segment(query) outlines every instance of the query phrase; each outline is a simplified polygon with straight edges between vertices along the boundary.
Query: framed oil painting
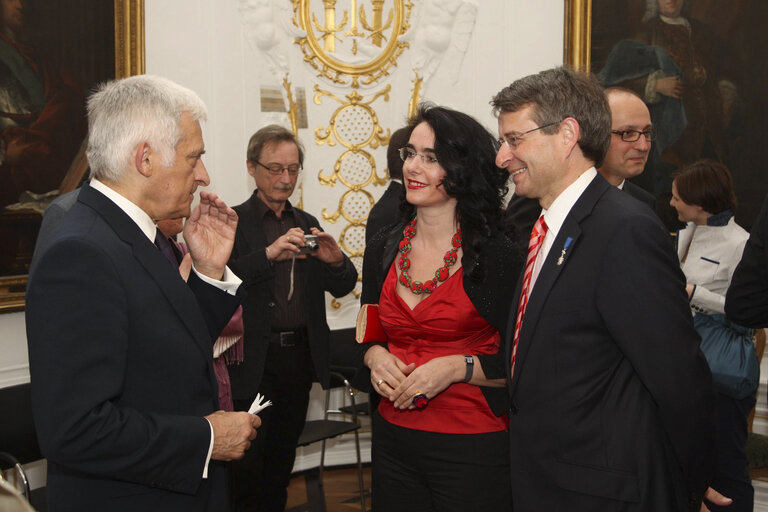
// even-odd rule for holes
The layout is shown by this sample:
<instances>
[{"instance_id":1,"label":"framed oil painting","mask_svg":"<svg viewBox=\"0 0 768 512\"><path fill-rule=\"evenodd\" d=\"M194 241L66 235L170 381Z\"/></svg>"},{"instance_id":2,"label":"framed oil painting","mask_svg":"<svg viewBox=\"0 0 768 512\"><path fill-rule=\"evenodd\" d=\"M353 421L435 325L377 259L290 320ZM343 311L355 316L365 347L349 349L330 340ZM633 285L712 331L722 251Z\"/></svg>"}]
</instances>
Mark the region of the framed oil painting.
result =
<instances>
[{"instance_id":1,"label":"framed oil painting","mask_svg":"<svg viewBox=\"0 0 768 512\"><path fill-rule=\"evenodd\" d=\"M84 155L86 131L85 99L94 86L108 79L142 73L144 69L144 0L26 0L0 3L0 184L0 278L0 312L23 310L27 275L44 208L59 194L72 190L80 184L87 172L87 162Z\"/></svg>"},{"instance_id":2,"label":"framed oil painting","mask_svg":"<svg viewBox=\"0 0 768 512\"><path fill-rule=\"evenodd\" d=\"M764 22L768 17L768 3L745 0L566 0L565 52L564 59L566 63L595 74L604 86L618 85L634 90L647 102L658 135L644 172L634 181L655 195L663 220L672 229L677 221L671 210L665 207L671 192L671 172L699 158L711 158L725 163L733 174L738 206L735 213L737 222L748 230L758 213L768 190L766 163L768 159L768 123L768 69L764 64L764 50L768 45L768 31L764 31Z\"/></svg>"}]
</instances>

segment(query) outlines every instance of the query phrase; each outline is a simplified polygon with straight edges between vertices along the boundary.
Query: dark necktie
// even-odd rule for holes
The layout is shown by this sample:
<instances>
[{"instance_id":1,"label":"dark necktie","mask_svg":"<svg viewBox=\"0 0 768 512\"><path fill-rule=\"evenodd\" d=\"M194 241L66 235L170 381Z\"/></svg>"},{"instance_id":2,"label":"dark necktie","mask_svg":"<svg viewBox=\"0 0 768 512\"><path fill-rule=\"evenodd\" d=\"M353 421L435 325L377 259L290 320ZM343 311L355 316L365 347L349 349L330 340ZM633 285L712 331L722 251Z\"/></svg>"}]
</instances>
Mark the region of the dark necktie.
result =
<instances>
[{"instance_id":1,"label":"dark necktie","mask_svg":"<svg viewBox=\"0 0 768 512\"><path fill-rule=\"evenodd\" d=\"M174 269L178 269L178 262L175 255L170 242L162 233L160 230L157 230L155 240L154 242L155 244Z\"/></svg>"}]
</instances>

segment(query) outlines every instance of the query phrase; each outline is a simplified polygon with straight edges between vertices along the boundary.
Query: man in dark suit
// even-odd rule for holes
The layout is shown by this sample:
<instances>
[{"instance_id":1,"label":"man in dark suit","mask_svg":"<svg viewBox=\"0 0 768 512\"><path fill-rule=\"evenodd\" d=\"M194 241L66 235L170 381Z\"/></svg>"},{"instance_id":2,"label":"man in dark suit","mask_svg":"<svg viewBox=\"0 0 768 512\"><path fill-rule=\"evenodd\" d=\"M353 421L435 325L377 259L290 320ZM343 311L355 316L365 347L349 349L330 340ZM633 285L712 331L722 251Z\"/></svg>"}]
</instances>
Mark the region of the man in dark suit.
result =
<instances>
[{"instance_id":1,"label":"man in dark suit","mask_svg":"<svg viewBox=\"0 0 768 512\"><path fill-rule=\"evenodd\" d=\"M76 202L80 189L78 188L57 197L47 208L44 213L37 239L37 244L42 244L50 235L63 217ZM37 245L36 246L33 255L33 263L38 252Z\"/></svg>"},{"instance_id":2,"label":"man in dark suit","mask_svg":"<svg viewBox=\"0 0 768 512\"><path fill-rule=\"evenodd\" d=\"M651 143L655 136L649 111L643 100L632 91L618 87L606 88L605 93L611 113L611 142L603 163L597 170L609 183L623 190L633 197L646 204L654 211L657 203L653 195L627 180L640 175L644 169L650 153Z\"/></svg>"},{"instance_id":3,"label":"man in dark suit","mask_svg":"<svg viewBox=\"0 0 768 512\"><path fill-rule=\"evenodd\" d=\"M533 248L519 288L519 302L512 305L506 343L511 364L509 376L512 491L515 512L551 510L698 511L712 470L712 384L708 366L701 352L684 291L684 279L666 231L652 211L637 201L629 201L597 172L610 143L611 115L602 90L592 77L560 67L520 79L498 93L493 100L502 142L496 163L511 172L518 195L538 199L543 211L531 235Z\"/></svg>"},{"instance_id":4,"label":"man in dark suit","mask_svg":"<svg viewBox=\"0 0 768 512\"><path fill-rule=\"evenodd\" d=\"M612 122L611 126L612 134L609 147L603 163L597 170L608 182L646 204L655 212L656 202L653 195L627 180L641 174L647 161L654 136L649 110L641 98L632 91L619 87L611 87L604 90L610 108ZM533 225L540 215L541 207L536 199L523 197L515 193L507 206L507 217L515 228L518 244L526 253L528 241Z\"/></svg>"},{"instance_id":5,"label":"man in dark suit","mask_svg":"<svg viewBox=\"0 0 768 512\"><path fill-rule=\"evenodd\" d=\"M740 324L754 328L763 328L768 327L768 197L766 197L761 210L752 227L749 238L745 247L739 263L734 273L726 295L725 311L729 319Z\"/></svg>"},{"instance_id":6,"label":"man in dark suit","mask_svg":"<svg viewBox=\"0 0 768 512\"><path fill-rule=\"evenodd\" d=\"M244 339L244 359L242 364L229 366L235 411L246 409L258 392L275 404L262 413L263 424L256 442L243 459L232 464L232 492L237 510L281 512L285 506L297 442L305 421L312 382L319 381L325 389L329 384L329 328L326 321L325 291L338 298L352 291L357 281L357 271L347 256L343 254L332 235L322 231L316 218L289 202L303 164L303 148L297 137L283 127L271 125L258 130L250 139L247 151L247 170L255 178L256 190L247 201L234 207L240 220L230 261L231 268L242 278L247 294L243 304ZM299 247L305 245L305 235L317 236L317 249L301 255Z\"/></svg>"},{"instance_id":7,"label":"man in dark suit","mask_svg":"<svg viewBox=\"0 0 768 512\"><path fill-rule=\"evenodd\" d=\"M87 152L92 180L79 191L76 202L40 246L29 279L26 315L33 413L41 450L48 460L47 499L49 511L113 510L226 511L228 499L225 461L240 457L256 435L259 417L243 413L218 411L217 386L212 364L212 343L240 302L235 293L241 281L225 267L234 239L237 217L215 194L200 192L200 204L190 212L194 191L210 182L201 158L205 150L199 120L205 119L205 106L195 93L159 77L139 76L106 83L89 99L89 139ZM184 234L195 267L186 282L153 242L157 237L156 220L189 215Z\"/></svg>"},{"instance_id":8,"label":"man in dark suit","mask_svg":"<svg viewBox=\"0 0 768 512\"><path fill-rule=\"evenodd\" d=\"M403 162L398 151L407 144L411 133L408 128L404 127L395 131L391 136L387 150L387 162L390 178L390 182L388 188L372 208L367 219L365 232L366 246L374 235L384 227L395 224L399 218L401 198L404 192L403 183L403 174L402 170Z\"/></svg>"}]
</instances>

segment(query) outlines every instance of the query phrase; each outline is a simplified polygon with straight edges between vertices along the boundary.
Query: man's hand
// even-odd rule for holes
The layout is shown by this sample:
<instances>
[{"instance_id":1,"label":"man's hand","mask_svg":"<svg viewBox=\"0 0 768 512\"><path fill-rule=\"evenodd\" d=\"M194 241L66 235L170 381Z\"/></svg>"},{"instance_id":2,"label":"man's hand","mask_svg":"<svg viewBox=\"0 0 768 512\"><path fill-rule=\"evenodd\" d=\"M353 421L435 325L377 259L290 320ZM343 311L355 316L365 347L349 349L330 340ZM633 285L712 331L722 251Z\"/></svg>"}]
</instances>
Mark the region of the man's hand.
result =
<instances>
[{"instance_id":1,"label":"man's hand","mask_svg":"<svg viewBox=\"0 0 768 512\"><path fill-rule=\"evenodd\" d=\"M315 227L310 227L311 234L318 236L318 250L310 254L327 264L338 265L343 262L343 254L337 243L333 236L320 230Z\"/></svg>"},{"instance_id":2,"label":"man's hand","mask_svg":"<svg viewBox=\"0 0 768 512\"><path fill-rule=\"evenodd\" d=\"M298 259L305 259L307 255L299 253L299 246L305 245L305 236L303 231L300 227L295 227L290 229L284 234L276 239L267 249L267 257L271 262L282 261L294 257Z\"/></svg>"},{"instance_id":3,"label":"man's hand","mask_svg":"<svg viewBox=\"0 0 768 512\"><path fill-rule=\"evenodd\" d=\"M214 434L214 442L211 459L216 460L228 461L242 458L245 452L250 446L252 441L257 435L256 429L261 425L260 417L243 412L226 412L221 410L205 417L211 424Z\"/></svg>"},{"instance_id":4,"label":"man's hand","mask_svg":"<svg viewBox=\"0 0 768 512\"><path fill-rule=\"evenodd\" d=\"M724 496L717 491L710 487L709 486L705 492L704 498L708 500L713 504L720 506L730 506L733 500L729 498ZM709 508L702 502L700 509L700 512L710 512Z\"/></svg>"},{"instance_id":5,"label":"man's hand","mask_svg":"<svg viewBox=\"0 0 768 512\"><path fill-rule=\"evenodd\" d=\"M236 213L230 208L215 194L201 190L200 195L200 204L195 207L185 224L183 233L185 241L188 247L196 270L211 279L220 280L222 276L233 247L238 218Z\"/></svg>"}]
</instances>

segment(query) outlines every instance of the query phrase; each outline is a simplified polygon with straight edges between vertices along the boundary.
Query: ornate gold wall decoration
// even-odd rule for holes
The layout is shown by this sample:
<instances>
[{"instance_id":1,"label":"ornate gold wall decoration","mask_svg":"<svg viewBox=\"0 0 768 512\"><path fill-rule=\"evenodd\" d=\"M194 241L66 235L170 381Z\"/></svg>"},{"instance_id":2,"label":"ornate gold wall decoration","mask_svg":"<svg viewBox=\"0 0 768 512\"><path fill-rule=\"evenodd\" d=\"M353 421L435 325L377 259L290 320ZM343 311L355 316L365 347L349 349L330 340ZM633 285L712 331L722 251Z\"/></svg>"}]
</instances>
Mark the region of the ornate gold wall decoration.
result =
<instances>
[{"instance_id":1,"label":"ornate gold wall decoration","mask_svg":"<svg viewBox=\"0 0 768 512\"><path fill-rule=\"evenodd\" d=\"M365 187L369 185L383 185L387 183L387 173L381 176L377 173L375 160L367 148L374 149L389 143L390 129L385 130L380 126L378 117L372 105L377 99L382 98L385 102L389 100L390 85L377 92L368 101L355 90L342 98L315 85L314 103L320 105L325 97L330 98L341 104L331 116L328 126L315 128L315 142L319 145L327 144L331 146L338 144L345 148L334 164L333 173L329 176L325 176L322 169L318 174L318 180L322 185L333 187L339 182L349 189L342 194L335 212L329 213L325 207L322 211L323 219L334 224L342 218L348 223L342 230L339 240L340 245L360 269L365 248L365 221L374 202L373 196Z\"/></svg>"},{"instance_id":2,"label":"ornate gold wall decoration","mask_svg":"<svg viewBox=\"0 0 768 512\"><path fill-rule=\"evenodd\" d=\"M286 93L286 101L288 104L287 112L291 125L291 130L294 135L298 137L299 124L298 119L298 106L294 98L292 87L292 83L290 82L288 73L285 74L283 81L283 87ZM298 187L299 191L299 199L296 205L299 209L303 209L303 184L299 183Z\"/></svg>"},{"instance_id":3,"label":"ornate gold wall decoration","mask_svg":"<svg viewBox=\"0 0 768 512\"><path fill-rule=\"evenodd\" d=\"M289 76L287 72L283 80L283 86L286 92L286 100L288 104L287 112L291 123L291 130L294 135L298 137L299 122L298 121L298 106L294 99L293 93L291 88L292 84L289 80Z\"/></svg>"},{"instance_id":4,"label":"ornate gold wall decoration","mask_svg":"<svg viewBox=\"0 0 768 512\"><path fill-rule=\"evenodd\" d=\"M397 64L397 59L410 44L400 39L410 28L410 16L414 4L409 0L371 0L371 12L367 15L365 3L354 0L292 0L294 12L293 23L307 34L303 37L298 37L295 41L302 49L305 61L318 71L319 75L337 84L357 88L361 85L371 85L388 74L389 69ZM347 10L341 5L349 1ZM349 21L349 30L343 30ZM386 9L386 21L383 15Z\"/></svg>"},{"instance_id":5,"label":"ornate gold wall decoration","mask_svg":"<svg viewBox=\"0 0 768 512\"><path fill-rule=\"evenodd\" d=\"M338 182L347 188L341 195L336 211L330 212L324 206L321 217L332 224L341 220L346 221L339 238L339 245L350 257L360 272L365 248L365 223L375 198L365 187L386 185L389 173L378 174L375 160L371 151L388 144L391 131L382 127L373 104L379 99L389 102L390 84L365 99L358 90L364 86L373 86L387 76L409 44L402 37L410 28L411 13L414 5L411 0L292 0L294 16L291 21L302 34L293 40L304 53L304 61L318 72L317 76L329 80L333 86L352 90L343 96L314 86L314 103L320 106L326 97L340 104L330 117L327 125L315 128L315 141L316 145L343 146L329 176L321 169L318 173L318 181L322 186L335 187ZM331 306L339 308L339 303L334 300Z\"/></svg>"},{"instance_id":6,"label":"ornate gold wall decoration","mask_svg":"<svg viewBox=\"0 0 768 512\"><path fill-rule=\"evenodd\" d=\"M408 119L413 118L416 114L418 110L418 105L421 98L421 90L423 83L423 78L419 74L419 69L413 69L415 76L412 82L413 86L411 92L411 98L409 102L408 113Z\"/></svg>"}]
</instances>

